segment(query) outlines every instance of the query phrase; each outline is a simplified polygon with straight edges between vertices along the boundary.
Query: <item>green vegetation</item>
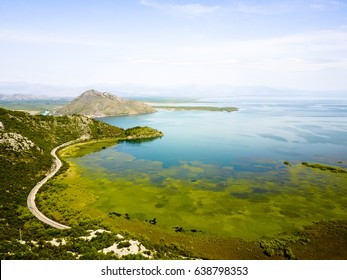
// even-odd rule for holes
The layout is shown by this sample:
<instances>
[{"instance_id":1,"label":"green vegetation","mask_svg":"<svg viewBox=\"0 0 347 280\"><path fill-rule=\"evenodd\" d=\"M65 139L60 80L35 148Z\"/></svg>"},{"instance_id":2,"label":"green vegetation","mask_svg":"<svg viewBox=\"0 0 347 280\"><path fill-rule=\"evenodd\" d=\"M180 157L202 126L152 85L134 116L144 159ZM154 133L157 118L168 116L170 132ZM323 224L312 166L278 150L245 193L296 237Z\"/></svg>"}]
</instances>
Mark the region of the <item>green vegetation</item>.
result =
<instances>
[{"instance_id":1,"label":"green vegetation","mask_svg":"<svg viewBox=\"0 0 347 280\"><path fill-rule=\"evenodd\" d=\"M69 102L65 100L47 100L41 99L43 100L29 100L7 101L3 101L5 100L0 101L0 106L7 109L12 110L17 110L28 111L36 113L41 113L46 111L46 110L51 112L67 104Z\"/></svg>"},{"instance_id":2,"label":"green vegetation","mask_svg":"<svg viewBox=\"0 0 347 280\"><path fill-rule=\"evenodd\" d=\"M164 167L161 162L138 161L129 155L118 151L111 147L105 152L100 149L102 143L95 143L97 152L76 160L74 156L80 156L84 146L74 145L63 149L59 154L69 161L70 169L52 182L52 187L48 184L38 199L45 214L52 214L55 219L69 225L82 218L82 214L88 217L98 217L105 221L114 229L125 229L138 236L145 233L152 242L159 239L159 244L178 244L186 249L187 255L211 258L223 258L220 256L243 258L247 253L242 249L238 252L230 251L231 244L236 242L234 238L269 240L268 248L261 248L258 242L260 258L298 258L297 253L292 246L305 246L294 238L287 238L285 246L279 247L283 242L279 244L276 240L284 240L275 236L285 231L289 234L295 234L297 230L316 221L328 219L343 219L345 215L345 174L340 174L321 172L317 177L317 171L292 164L285 168L279 163L277 168L281 169L280 190L275 182L278 178L278 172L246 173L239 172L236 179L231 178L224 180L225 184L217 184L205 177L208 173L223 179L225 171L218 166L208 165L196 162ZM229 251L225 252L221 247L222 240L227 240ZM54 186L63 184L69 187L54 192ZM93 151L93 143L85 147L88 152ZM251 242L245 242L249 248L256 248ZM209 246L202 242L210 237ZM109 173L105 165L114 171ZM100 158L104 159L100 167ZM55 202L48 205L48 201ZM82 164L85 159L87 164Z\"/></svg>"},{"instance_id":3,"label":"green vegetation","mask_svg":"<svg viewBox=\"0 0 347 280\"><path fill-rule=\"evenodd\" d=\"M122 133L122 130L84 117L72 116L59 118L39 116L32 116L27 113L14 111L10 111L0 108L0 118L3 128L0 132L0 164L1 190L0 194L1 202L1 231L0 240L7 239L8 236L17 236L18 231L23 225L18 219L16 212L19 205L26 205L26 199L29 192L51 167L52 163L52 159L50 152L55 146L80 137L84 134L88 134L95 138L104 137L113 137ZM31 142L34 146L30 146Z\"/></svg>"},{"instance_id":4,"label":"green vegetation","mask_svg":"<svg viewBox=\"0 0 347 280\"><path fill-rule=\"evenodd\" d=\"M129 241L122 241L124 242L120 242L117 246L118 249L130 247L131 245Z\"/></svg>"},{"instance_id":5,"label":"green vegetation","mask_svg":"<svg viewBox=\"0 0 347 280\"><path fill-rule=\"evenodd\" d=\"M138 126L136 127L127 129L126 131L125 129L125 135L128 140L131 139L149 139L161 137L163 136L163 133L157 130L146 126L147 127L142 127Z\"/></svg>"},{"instance_id":6,"label":"green vegetation","mask_svg":"<svg viewBox=\"0 0 347 280\"><path fill-rule=\"evenodd\" d=\"M236 107L222 107L204 106L154 106L154 107L159 109L178 110L191 110L210 111L222 111L231 112L238 111L238 108Z\"/></svg>"},{"instance_id":7,"label":"green vegetation","mask_svg":"<svg viewBox=\"0 0 347 280\"><path fill-rule=\"evenodd\" d=\"M183 162L177 165L165 166L161 161L138 160L130 155L113 148L87 155L83 158L74 159L75 145L62 150L61 156L69 162L70 168L65 177L57 177L53 184L64 184L70 186L50 198L51 189L42 192L46 197L43 201L55 201L59 209L64 209L64 205L57 202L69 200L69 212L80 211L85 214L105 217L116 224L124 222L126 212L131 220L152 225L151 230L157 227L171 233L185 233L197 236L203 234L253 239L263 236L273 236L284 231L294 232L298 228L316 221L328 219L341 219L345 216L344 196L347 191L343 188L347 177L343 174L322 173L319 178L314 170L301 168L300 164L284 168L279 163L277 168L281 170L281 176L271 170L260 172L238 172L233 173L236 178L230 178L230 169L221 168L217 165L207 165L200 162ZM50 206L41 208L47 213L54 212ZM220 178L221 183L216 184L214 177ZM92 147L87 147L87 151L92 151ZM67 216L62 222L70 220Z\"/></svg>"},{"instance_id":8,"label":"green vegetation","mask_svg":"<svg viewBox=\"0 0 347 280\"><path fill-rule=\"evenodd\" d=\"M333 173L347 173L347 170L337 167L324 165L316 163L310 164L306 162L302 162L302 166L303 164L304 166L316 169L319 169L323 171L329 171Z\"/></svg>"},{"instance_id":9,"label":"green vegetation","mask_svg":"<svg viewBox=\"0 0 347 280\"><path fill-rule=\"evenodd\" d=\"M11 256L19 258L20 253L12 250L28 251L24 247L29 245L18 245L16 240L22 235L28 240L48 240L52 237L60 236L62 233L43 224L33 217L26 205L27 196L36 183L41 180L50 169L52 164L52 157L49 152L55 147L61 144L87 135L96 141L103 141L102 147L107 146L109 142L115 143L118 139L126 139L129 132L120 128L112 126L102 122L81 116L69 116L57 117L36 115L34 116L24 112L12 111L0 108L0 202L0 253L2 260ZM95 220L82 215L80 220L75 220L74 229L87 228L95 223ZM23 254L22 258L46 258L44 253L40 254L32 250L29 255ZM55 187L60 191L68 186L62 184ZM142 128L137 128L137 133L133 137L140 137ZM149 137L149 128L144 128L144 134ZM61 255L57 258L67 258L71 255ZM69 167L65 165L60 174ZM96 225L102 226L99 220ZM55 248L51 253L57 252ZM54 258L53 254L50 258Z\"/></svg>"},{"instance_id":10,"label":"green vegetation","mask_svg":"<svg viewBox=\"0 0 347 280\"><path fill-rule=\"evenodd\" d=\"M259 240L260 247L264 250L264 254L269 257L277 256L280 257L284 257L290 259L296 259L296 257L289 245L290 244L300 243L303 247L304 246L311 241L307 237L303 236L282 236L284 237L280 237L271 239L263 239Z\"/></svg>"},{"instance_id":11,"label":"green vegetation","mask_svg":"<svg viewBox=\"0 0 347 280\"><path fill-rule=\"evenodd\" d=\"M318 258L346 258L346 221L326 224L316 224L306 233L297 236L295 231L315 221L345 219L346 177L344 173L323 172L292 164L285 168L279 163L280 176L272 171L261 173L234 173L235 178L229 178L225 184L216 184L205 177L208 173L223 179L223 167L198 163L182 163L178 166L164 167L161 162L146 162L145 166L128 155L111 148L119 140L159 137L161 133L146 127L124 130L81 116L57 117L32 116L26 113L0 109L0 194L1 198L0 213L0 259L119 259L111 253L105 254L99 251L117 242L117 246L128 248L129 240L138 240L147 250L142 254L131 254L119 258L128 259L144 259L145 255L158 259L203 258L221 259L316 258L318 256L301 252L320 251ZM67 161L57 176L45 184L37 196L38 207L49 217L72 227L68 230L57 230L42 223L33 216L26 205L26 198L31 189L51 167L52 159L50 152L52 148L88 134L92 141L75 144L59 151L59 156ZM90 153L103 152L109 163L116 164L123 160L132 167L110 172L100 167ZM107 229L89 241L79 238L88 235L88 230ZM77 165L76 159L84 155L91 161L88 169ZM49 243L54 237L60 245L56 246ZM280 179L281 189L276 185L273 178ZM286 230L290 236L275 236ZM244 237L249 240L231 237L230 231L237 237ZM124 240L117 237L118 232L124 236ZM267 233L271 235L255 241ZM155 171L158 177L149 177ZM166 187L159 188L153 182Z\"/></svg>"}]
</instances>

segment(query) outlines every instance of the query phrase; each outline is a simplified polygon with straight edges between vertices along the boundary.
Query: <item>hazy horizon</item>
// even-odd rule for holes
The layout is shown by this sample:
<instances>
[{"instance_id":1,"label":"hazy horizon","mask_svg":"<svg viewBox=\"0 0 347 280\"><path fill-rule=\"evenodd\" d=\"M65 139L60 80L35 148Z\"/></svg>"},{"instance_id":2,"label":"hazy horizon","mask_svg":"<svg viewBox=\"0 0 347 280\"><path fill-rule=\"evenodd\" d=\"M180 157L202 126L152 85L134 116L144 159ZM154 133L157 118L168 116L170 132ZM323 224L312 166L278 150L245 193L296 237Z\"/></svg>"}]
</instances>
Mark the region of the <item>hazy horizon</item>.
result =
<instances>
[{"instance_id":1,"label":"hazy horizon","mask_svg":"<svg viewBox=\"0 0 347 280\"><path fill-rule=\"evenodd\" d=\"M288 99L292 98L297 99L336 99L347 99L347 90L303 90L291 88L270 87L262 85L260 86L241 86L219 85L209 85L205 86L197 85L163 86L112 84L93 84L82 86L76 86L74 87L42 84L16 83L6 83L0 82L0 100L12 99L10 97L26 97L34 99L46 99L54 98L73 99L88 90L93 89L102 92L107 92L122 97L144 98L181 99L191 100L218 98L258 98L262 99L271 98Z\"/></svg>"}]
</instances>

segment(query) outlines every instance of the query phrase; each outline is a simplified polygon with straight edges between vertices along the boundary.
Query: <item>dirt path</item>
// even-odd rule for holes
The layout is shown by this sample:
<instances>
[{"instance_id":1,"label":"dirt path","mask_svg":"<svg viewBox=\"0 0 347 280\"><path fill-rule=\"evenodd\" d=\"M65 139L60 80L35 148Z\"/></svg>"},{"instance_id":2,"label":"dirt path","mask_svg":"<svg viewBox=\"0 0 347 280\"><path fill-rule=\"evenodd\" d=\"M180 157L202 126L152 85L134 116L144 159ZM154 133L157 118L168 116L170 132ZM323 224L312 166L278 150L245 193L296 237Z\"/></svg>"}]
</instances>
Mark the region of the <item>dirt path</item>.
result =
<instances>
[{"instance_id":1,"label":"dirt path","mask_svg":"<svg viewBox=\"0 0 347 280\"><path fill-rule=\"evenodd\" d=\"M35 199L38 191L48 180L54 176L61 167L62 163L56 154L57 150L61 148L75 143L84 140L88 139L88 137L84 136L80 138L79 139L67 142L61 145L54 148L51 152L51 154L54 158L54 162L52 166L52 169L48 175L42 180L36 184L36 185L31 191L28 196L27 200L27 204L30 210L34 216L35 216L41 221L55 228L60 229L67 229L71 228L67 226L54 221L50 219L40 212L36 206Z\"/></svg>"}]
</instances>

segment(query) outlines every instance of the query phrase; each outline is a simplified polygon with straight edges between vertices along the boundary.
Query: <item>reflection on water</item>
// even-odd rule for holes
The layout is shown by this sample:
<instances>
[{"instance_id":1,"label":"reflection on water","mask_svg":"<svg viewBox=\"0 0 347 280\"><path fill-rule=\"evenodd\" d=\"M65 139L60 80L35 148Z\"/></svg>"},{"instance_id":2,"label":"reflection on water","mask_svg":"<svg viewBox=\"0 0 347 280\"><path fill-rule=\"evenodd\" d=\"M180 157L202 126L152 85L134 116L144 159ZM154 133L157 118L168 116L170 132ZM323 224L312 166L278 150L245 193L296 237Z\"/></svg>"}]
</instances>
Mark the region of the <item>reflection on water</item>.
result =
<instances>
[{"instance_id":1,"label":"reflection on water","mask_svg":"<svg viewBox=\"0 0 347 280\"><path fill-rule=\"evenodd\" d=\"M89 180L88 188L99 194L99 199L94 206L107 212L128 213L131 218L142 220L156 218L157 225L169 230L174 227L193 228L204 232L251 238L291 230L312 222L327 219L346 219L347 175L309 169L301 165L300 161L317 162L347 167L347 104L335 103L293 102L278 104L255 104L249 103L233 104L243 109L237 112L169 111L162 110L154 114L116 118L103 118L105 122L125 128L140 125L153 127L164 132L165 136L154 141L136 142L122 142L117 145L83 157L70 159L81 167L80 176ZM284 165L282 161L289 161L293 166ZM102 190L97 181L102 178Z\"/></svg>"}]
</instances>

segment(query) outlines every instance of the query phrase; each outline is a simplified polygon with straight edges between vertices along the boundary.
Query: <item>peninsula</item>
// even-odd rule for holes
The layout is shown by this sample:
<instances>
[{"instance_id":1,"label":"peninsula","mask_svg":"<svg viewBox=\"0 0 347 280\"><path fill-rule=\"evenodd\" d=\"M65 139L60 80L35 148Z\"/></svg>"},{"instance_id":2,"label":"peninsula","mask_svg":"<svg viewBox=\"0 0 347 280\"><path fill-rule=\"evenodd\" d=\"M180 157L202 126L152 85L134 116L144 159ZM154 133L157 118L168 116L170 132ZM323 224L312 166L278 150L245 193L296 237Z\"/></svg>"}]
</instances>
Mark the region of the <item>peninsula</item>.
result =
<instances>
[{"instance_id":1,"label":"peninsula","mask_svg":"<svg viewBox=\"0 0 347 280\"><path fill-rule=\"evenodd\" d=\"M158 109L175 110L189 110L208 111L227 112L231 112L238 111L238 108L236 107L223 107L205 106L153 106Z\"/></svg>"}]
</instances>

